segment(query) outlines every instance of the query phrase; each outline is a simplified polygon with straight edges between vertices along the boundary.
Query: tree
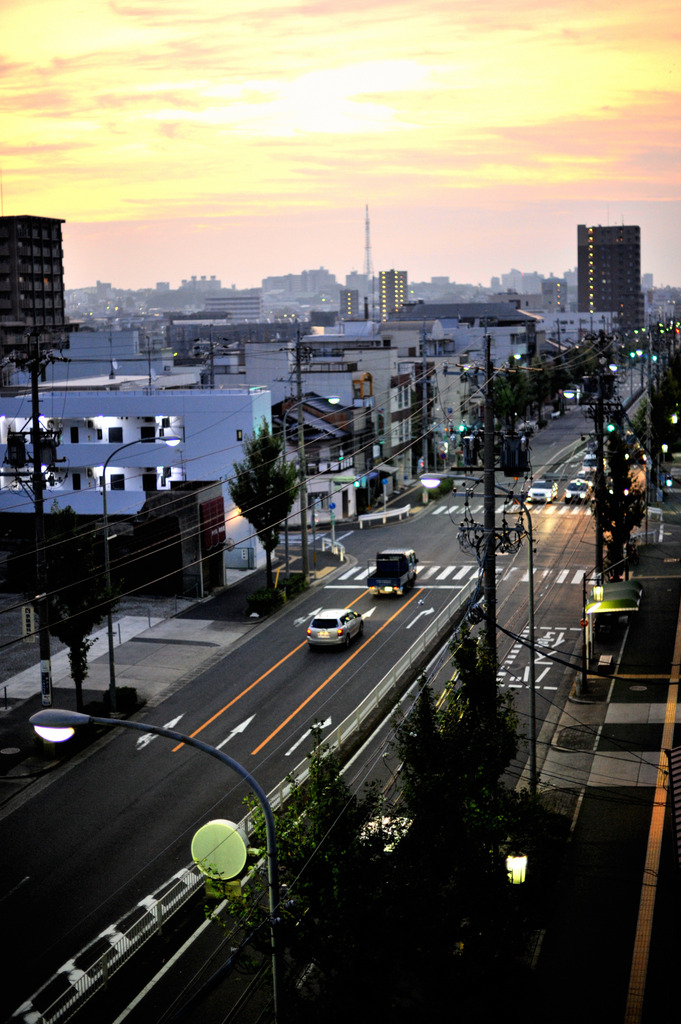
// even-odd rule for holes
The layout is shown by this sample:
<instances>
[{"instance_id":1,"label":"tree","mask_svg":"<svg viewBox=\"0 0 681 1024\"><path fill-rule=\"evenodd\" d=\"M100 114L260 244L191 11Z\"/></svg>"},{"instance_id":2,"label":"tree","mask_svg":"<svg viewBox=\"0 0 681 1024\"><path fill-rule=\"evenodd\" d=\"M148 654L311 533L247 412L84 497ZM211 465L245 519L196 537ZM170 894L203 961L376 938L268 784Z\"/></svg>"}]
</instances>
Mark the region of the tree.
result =
<instances>
[{"instance_id":1,"label":"tree","mask_svg":"<svg viewBox=\"0 0 681 1024\"><path fill-rule=\"evenodd\" d=\"M617 431L609 435L607 455L610 476L602 490L602 496L594 498L598 503L598 523L601 529L607 552L607 565L615 566L622 562L626 545L631 533L641 522L645 514L645 479L643 471L637 466L632 467L632 462L626 445L620 433Z\"/></svg>"},{"instance_id":2,"label":"tree","mask_svg":"<svg viewBox=\"0 0 681 1024\"><path fill-rule=\"evenodd\" d=\"M543 356L533 358L528 376L528 400L531 408L536 407L537 419L540 423L544 418L544 403L550 396L552 392L552 367Z\"/></svg>"},{"instance_id":3,"label":"tree","mask_svg":"<svg viewBox=\"0 0 681 1024\"><path fill-rule=\"evenodd\" d=\"M75 685L77 710L83 710L83 683L88 673L88 654L95 641L89 635L104 618L114 595L108 590L96 552L94 534L79 527L77 514L71 506L61 509L55 501L51 508L51 514L46 519L46 539L47 547L46 568L49 632L67 646L72 679Z\"/></svg>"},{"instance_id":4,"label":"tree","mask_svg":"<svg viewBox=\"0 0 681 1024\"><path fill-rule=\"evenodd\" d=\"M231 498L257 533L266 555L267 586L273 588L272 553L279 542L281 524L292 508L295 499L297 474L295 466L281 459L284 441L272 434L267 420L263 417L261 425L244 440L245 460L234 463L235 476L228 483Z\"/></svg>"},{"instance_id":5,"label":"tree","mask_svg":"<svg viewBox=\"0 0 681 1024\"><path fill-rule=\"evenodd\" d=\"M524 415L528 400L528 388L526 371L509 365L508 371L495 378L494 385L494 404L496 415L513 431L516 417Z\"/></svg>"},{"instance_id":6,"label":"tree","mask_svg":"<svg viewBox=\"0 0 681 1024\"><path fill-rule=\"evenodd\" d=\"M286 968L285 1016L298 1024L383 1019L405 1024L426 1007L430 1018L458 1020L486 1020L510 1011L532 1021L531 976L521 963L527 935L537 927L537 914L546 912L546 888L554 870L560 834L555 820L529 792L505 788L501 779L517 751L516 716L509 696L480 700L495 666L484 636L478 643L464 631L454 654L460 673L439 702L423 679L416 702L396 723L396 748L402 762L394 780L400 792L391 799L371 787L360 797L347 788L339 758L318 744L310 755L309 778L301 785L292 782L289 801L275 813L281 885L280 934ZM234 947L252 943L263 957L268 955L268 910L263 870L260 893L256 884L227 899L237 927L229 939ZM521 901L507 880L505 854L522 852L531 857L534 882L527 881ZM254 822L254 842L261 850L266 845L261 811L250 799Z\"/></svg>"}]
</instances>

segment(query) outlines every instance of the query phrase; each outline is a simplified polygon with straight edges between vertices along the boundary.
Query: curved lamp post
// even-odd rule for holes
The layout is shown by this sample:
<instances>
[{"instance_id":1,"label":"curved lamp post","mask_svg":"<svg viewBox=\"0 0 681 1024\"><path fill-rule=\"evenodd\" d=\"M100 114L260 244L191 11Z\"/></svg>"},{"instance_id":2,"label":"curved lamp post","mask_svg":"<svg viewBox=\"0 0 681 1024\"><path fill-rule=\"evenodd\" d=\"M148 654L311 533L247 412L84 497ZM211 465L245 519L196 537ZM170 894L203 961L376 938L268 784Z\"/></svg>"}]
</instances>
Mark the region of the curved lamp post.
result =
<instances>
[{"instance_id":1,"label":"curved lamp post","mask_svg":"<svg viewBox=\"0 0 681 1024\"><path fill-rule=\"evenodd\" d=\"M214 757L235 771L250 787L259 803L264 815L266 833L267 867L273 986L274 1018L275 1024L279 1019L279 957L277 925L280 899L275 825L272 810L266 795L258 783L241 764L222 751L195 738L170 729L125 719L114 719L87 715L79 712L53 708L42 710L31 716L30 721L38 735L51 742L61 742L70 738L77 727L89 724L128 729L159 735L198 749Z\"/></svg>"},{"instance_id":2,"label":"curved lamp post","mask_svg":"<svg viewBox=\"0 0 681 1024\"><path fill-rule=\"evenodd\" d=\"M139 443L162 442L171 447L177 446L181 442L179 437L154 437L152 438L139 438L117 447L104 462L101 479L102 485L104 536L104 563L106 584L109 595L111 594L111 581L109 545L107 490L106 474L110 461L121 451ZM108 645L110 713L116 713L116 685L112 611L111 600L109 596L107 615Z\"/></svg>"}]
</instances>

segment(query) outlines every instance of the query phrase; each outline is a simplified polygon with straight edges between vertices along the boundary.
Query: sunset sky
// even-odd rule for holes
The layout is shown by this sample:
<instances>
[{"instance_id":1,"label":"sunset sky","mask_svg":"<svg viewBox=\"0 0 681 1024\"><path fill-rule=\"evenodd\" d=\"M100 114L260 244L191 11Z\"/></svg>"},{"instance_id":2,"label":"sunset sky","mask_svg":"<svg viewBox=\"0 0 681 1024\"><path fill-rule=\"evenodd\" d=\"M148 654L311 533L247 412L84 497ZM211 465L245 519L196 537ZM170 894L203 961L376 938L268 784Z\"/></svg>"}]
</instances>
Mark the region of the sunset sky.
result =
<instances>
[{"instance_id":1,"label":"sunset sky","mask_svg":"<svg viewBox=\"0 0 681 1024\"><path fill-rule=\"evenodd\" d=\"M266 276L325 266L343 283L347 272L364 269L366 204L370 209L373 268L406 270L412 282L443 274L458 282L483 283L514 268L559 275L577 265L577 224L640 224L642 231L642 271L654 274L655 283L681 286L680 37L678 0L503 0L307 0L111 0L3 0L0 13L0 165L3 213L63 217L67 289L102 281L133 289L214 273L226 286L255 287Z\"/></svg>"}]
</instances>

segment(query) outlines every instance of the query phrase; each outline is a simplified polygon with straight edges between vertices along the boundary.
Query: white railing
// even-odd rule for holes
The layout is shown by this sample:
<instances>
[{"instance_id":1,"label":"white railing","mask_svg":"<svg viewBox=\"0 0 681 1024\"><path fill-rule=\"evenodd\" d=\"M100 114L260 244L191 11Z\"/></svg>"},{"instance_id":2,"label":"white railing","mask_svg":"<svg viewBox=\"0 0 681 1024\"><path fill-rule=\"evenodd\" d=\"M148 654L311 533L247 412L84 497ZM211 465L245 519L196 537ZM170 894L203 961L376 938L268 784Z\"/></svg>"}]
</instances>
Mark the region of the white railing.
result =
<instances>
[{"instance_id":1,"label":"white railing","mask_svg":"<svg viewBox=\"0 0 681 1024\"><path fill-rule=\"evenodd\" d=\"M201 889L205 888L205 877L193 863L180 871L116 924L104 931L87 947L64 967L13 1014L11 1021L23 1021L27 1024L52 1024L69 1020L86 1001L107 985L109 978L150 938L162 932L163 923ZM477 585L477 576L473 578L433 619L417 639L389 670L352 713L326 737L324 742L333 750L339 750L359 731L366 720L397 687L412 673L441 633L449 627ZM267 796L273 811L284 805L289 796L291 780L301 786L310 771L308 758L297 765L286 780L281 781ZM54 990L58 979L63 979L63 991L47 1006L42 1006L41 995L48 986ZM243 817L238 826L249 834L252 830L250 813ZM103 939L111 946L102 954L95 955L95 949L101 946ZM92 950L92 961L87 955Z\"/></svg>"},{"instance_id":2,"label":"white railing","mask_svg":"<svg viewBox=\"0 0 681 1024\"><path fill-rule=\"evenodd\" d=\"M322 538L321 545L323 551L331 550L332 554L338 557L341 563L345 561L345 547L341 542L333 541L329 538Z\"/></svg>"},{"instance_id":3,"label":"white railing","mask_svg":"<svg viewBox=\"0 0 681 1024\"><path fill-rule=\"evenodd\" d=\"M358 518L360 529L365 525L381 521L384 525L386 520L392 518L396 518L400 520L405 516L409 515L412 505L408 504L402 508L388 509L379 512L360 514Z\"/></svg>"}]
</instances>

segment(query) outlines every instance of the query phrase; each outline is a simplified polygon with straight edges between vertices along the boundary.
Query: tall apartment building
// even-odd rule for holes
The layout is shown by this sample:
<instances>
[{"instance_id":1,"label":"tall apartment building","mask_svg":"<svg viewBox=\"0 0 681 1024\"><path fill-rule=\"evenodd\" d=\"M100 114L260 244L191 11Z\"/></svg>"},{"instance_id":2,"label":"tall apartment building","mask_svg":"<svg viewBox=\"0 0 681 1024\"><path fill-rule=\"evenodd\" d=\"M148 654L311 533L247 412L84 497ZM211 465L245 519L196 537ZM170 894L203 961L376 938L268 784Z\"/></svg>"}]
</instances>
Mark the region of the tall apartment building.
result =
<instances>
[{"instance_id":1,"label":"tall apartment building","mask_svg":"<svg viewBox=\"0 0 681 1024\"><path fill-rule=\"evenodd\" d=\"M379 312L381 321L385 321L389 315L400 310L408 296L407 271L388 270L379 272Z\"/></svg>"},{"instance_id":2,"label":"tall apartment building","mask_svg":"<svg viewBox=\"0 0 681 1024\"><path fill-rule=\"evenodd\" d=\"M342 288L340 291L339 314L341 320L349 320L358 319L360 315L360 306L359 293L357 289Z\"/></svg>"},{"instance_id":3,"label":"tall apartment building","mask_svg":"<svg viewBox=\"0 0 681 1024\"><path fill-rule=\"evenodd\" d=\"M63 272L62 225L64 221L60 219L24 215L0 217L0 351L5 352L22 347L28 328L45 327L45 333L52 333L65 325Z\"/></svg>"},{"instance_id":4,"label":"tall apartment building","mask_svg":"<svg viewBox=\"0 0 681 1024\"><path fill-rule=\"evenodd\" d=\"M578 224L578 311L589 314L613 313L620 328L630 330L644 326L644 298L641 288L641 247L640 226L589 227Z\"/></svg>"}]
</instances>

